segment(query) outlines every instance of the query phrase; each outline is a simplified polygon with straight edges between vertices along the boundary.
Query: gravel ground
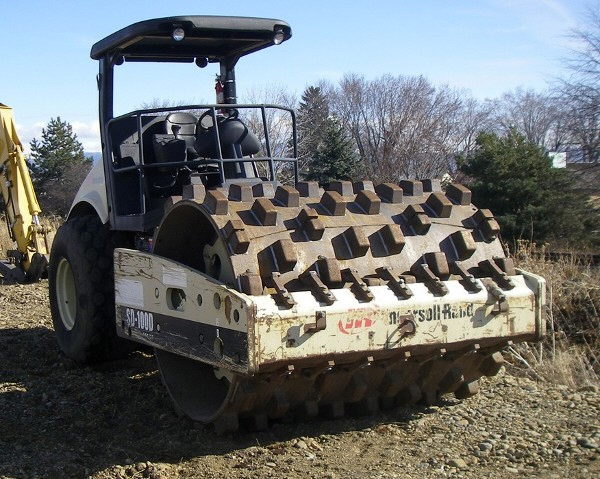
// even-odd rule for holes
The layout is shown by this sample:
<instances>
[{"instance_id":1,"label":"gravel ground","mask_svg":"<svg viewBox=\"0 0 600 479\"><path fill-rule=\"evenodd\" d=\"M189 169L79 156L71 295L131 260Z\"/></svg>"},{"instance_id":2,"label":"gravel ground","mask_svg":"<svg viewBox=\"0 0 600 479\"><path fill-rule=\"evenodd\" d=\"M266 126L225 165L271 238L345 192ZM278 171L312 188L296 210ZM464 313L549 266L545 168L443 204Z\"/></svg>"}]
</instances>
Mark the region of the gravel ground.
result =
<instances>
[{"instance_id":1,"label":"gravel ground","mask_svg":"<svg viewBox=\"0 0 600 479\"><path fill-rule=\"evenodd\" d=\"M484 382L481 394L462 402L449 399L439 406L402 408L366 419L350 419L293 424L276 424L267 432L218 437L208 428L176 416L158 377L153 357L137 352L132 359L86 368L77 367L59 354L53 335L47 301L47 283L22 286L0 286L0 478L90 477L95 478L250 478L254 477L319 478L533 477L548 478L600 478L600 395L594 387L573 391L561 386L537 383L502 372L495 378Z\"/></svg>"}]
</instances>

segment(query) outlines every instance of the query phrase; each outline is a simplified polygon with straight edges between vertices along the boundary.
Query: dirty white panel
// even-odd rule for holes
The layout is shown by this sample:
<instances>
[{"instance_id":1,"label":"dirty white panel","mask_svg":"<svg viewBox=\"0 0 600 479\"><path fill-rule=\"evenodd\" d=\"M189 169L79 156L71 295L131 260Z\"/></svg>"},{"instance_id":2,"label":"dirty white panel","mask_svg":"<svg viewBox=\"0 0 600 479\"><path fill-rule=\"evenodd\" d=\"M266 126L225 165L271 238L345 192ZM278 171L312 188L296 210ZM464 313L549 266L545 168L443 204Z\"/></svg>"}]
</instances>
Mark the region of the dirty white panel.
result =
<instances>
[{"instance_id":1,"label":"dirty white panel","mask_svg":"<svg viewBox=\"0 0 600 479\"><path fill-rule=\"evenodd\" d=\"M144 302L143 283L139 281L125 278L115 277L115 301L117 304L130 306L139 308L143 308Z\"/></svg>"},{"instance_id":2,"label":"dirty white panel","mask_svg":"<svg viewBox=\"0 0 600 479\"><path fill-rule=\"evenodd\" d=\"M168 286L180 288L187 288L187 274L185 270L181 268L173 266L167 265L162 265L162 281L165 286Z\"/></svg>"},{"instance_id":3,"label":"dirty white panel","mask_svg":"<svg viewBox=\"0 0 600 479\"><path fill-rule=\"evenodd\" d=\"M456 344L498 338L524 337L539 338L543 333L541 304L536 298L542 299L543 279L524 273L527 276L510 276L515 286L510 290L502 290L509 305L508 311L494 314L493 310L498 301L483 287L478 293L468 292L458 280L444 281L449 291L445 296L434 296L423 283L409 284L414 296L400 300L388 286L373 286L368 288L375 298L369 302L362 302L348 289L331 289L337 300L331 305L323 305L309 292L291 292L296 304L290 309L279 308L272 296L252 296L257 309L254 333L257 342L256 359L259 364L284 360L291 361L311 357L333 355L359 351L368 352L410 347ZM307 333L307 327L316 323L316 311L325 317L325 329ZM404 336L401 329L409 320L414 324L414 333Z\"/></svg>"}]
</instances>

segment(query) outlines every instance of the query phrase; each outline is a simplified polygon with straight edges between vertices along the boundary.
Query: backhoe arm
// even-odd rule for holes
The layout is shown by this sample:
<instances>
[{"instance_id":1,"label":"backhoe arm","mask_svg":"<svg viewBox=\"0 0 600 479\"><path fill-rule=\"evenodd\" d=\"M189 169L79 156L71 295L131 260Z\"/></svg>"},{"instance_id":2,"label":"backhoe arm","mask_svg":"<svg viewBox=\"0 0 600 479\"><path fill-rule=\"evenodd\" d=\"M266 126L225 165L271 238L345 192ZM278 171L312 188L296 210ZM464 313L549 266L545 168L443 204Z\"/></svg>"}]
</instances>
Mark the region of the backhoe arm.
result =
<instances>
[{"instance_id":1,"label":"backhoe arm","mask_svg":"<svg viewBox=\"0 0 600 479\"><path fill-rule=\"evenodd\" d=\"M0 193L5 206L6 220L11 237L16 243L18 249L8 252L10 263L0 263L0 272L6 277L21 282L25 280L34 281L39 279L46 269L48 255L51 244L51 239L48 230L40 225L39 217L40 209L23 152L23 148L17 134L12 109L0 103Z\"/></svg>"}]
</instances>

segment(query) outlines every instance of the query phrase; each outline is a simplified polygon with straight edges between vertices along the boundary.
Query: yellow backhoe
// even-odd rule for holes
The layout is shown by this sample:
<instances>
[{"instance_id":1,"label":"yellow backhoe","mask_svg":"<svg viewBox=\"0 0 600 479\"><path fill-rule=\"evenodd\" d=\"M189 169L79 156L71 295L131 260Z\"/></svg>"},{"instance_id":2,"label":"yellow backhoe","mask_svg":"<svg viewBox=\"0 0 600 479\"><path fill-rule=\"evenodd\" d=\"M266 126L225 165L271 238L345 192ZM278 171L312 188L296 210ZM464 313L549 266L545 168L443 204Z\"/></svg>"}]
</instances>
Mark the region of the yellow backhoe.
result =
<instances>
[{"instance_id":1,"label":"yellow backhoe","mask_svg":"<svg viewBox=\"0 0 600 479\"><path fill-rule=\"evenodd\" d=\"M23 151L22 145L17 134L12 108L0 103L0 192L4 207L4 213L10 237L16 244L16 249L7 251L7 259L0 260L0 274L5 282L30 282L37 281L47 273L48 257L52 240L52 231L48 228L41 225L39 218L41 210L38 203Z\"/></svg>"}]
</instances>

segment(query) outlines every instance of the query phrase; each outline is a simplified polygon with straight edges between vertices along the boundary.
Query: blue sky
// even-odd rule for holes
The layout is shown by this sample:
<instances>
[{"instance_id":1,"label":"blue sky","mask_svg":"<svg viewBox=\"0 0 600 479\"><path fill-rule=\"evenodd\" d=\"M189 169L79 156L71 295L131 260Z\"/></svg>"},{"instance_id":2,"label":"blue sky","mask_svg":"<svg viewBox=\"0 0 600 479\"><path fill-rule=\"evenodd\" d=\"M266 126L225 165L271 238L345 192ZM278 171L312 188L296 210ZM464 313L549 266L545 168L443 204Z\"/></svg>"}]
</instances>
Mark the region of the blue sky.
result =
<instances>
[{"instance_id":1,"label":"blue sky","mask_svg":"<svg viewBox=\"0 0 600 479\"><path fill-rule=\"evenodd\" d=\"M445 83L470 90L477 98L491 98L518 86L544 89L548 81L563 73L562 61L569 46L568 31L577 25L589 2L584 0L386 0L374 1L308 0L298 1L230 0L223 2L144 0L78 0L30 1L3 1L0 19L0 42L2 49L0 72L0 101L14 107L21 138L26 143L36 136L51 117L59 116L72 123L87 151L98 151L96 74L98 64L88 56L93 43L116 30L136 21L155 17L191 14L258 16L287 20L293 28L293 38L281 46L268 49L243 59L236 69L239 93L270 85L280 85L299 94L307 85L322 79L337 80L346 72L357 72L371 78L387 73L410 75L423 74L435 83ZM156 98L178 100L211 101L215 69L200 70L190 65L160 65L153 70L150 65L126 65L118 73L118 110L124 111Z\"/></svg>"}]
</instances>

